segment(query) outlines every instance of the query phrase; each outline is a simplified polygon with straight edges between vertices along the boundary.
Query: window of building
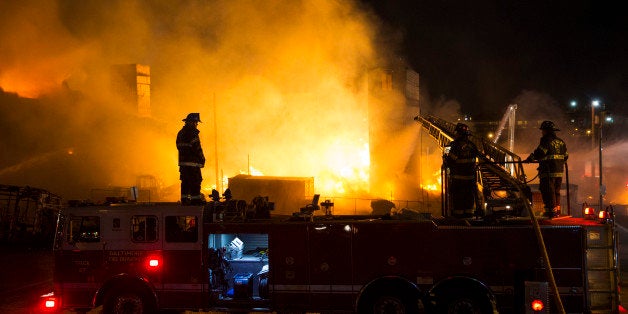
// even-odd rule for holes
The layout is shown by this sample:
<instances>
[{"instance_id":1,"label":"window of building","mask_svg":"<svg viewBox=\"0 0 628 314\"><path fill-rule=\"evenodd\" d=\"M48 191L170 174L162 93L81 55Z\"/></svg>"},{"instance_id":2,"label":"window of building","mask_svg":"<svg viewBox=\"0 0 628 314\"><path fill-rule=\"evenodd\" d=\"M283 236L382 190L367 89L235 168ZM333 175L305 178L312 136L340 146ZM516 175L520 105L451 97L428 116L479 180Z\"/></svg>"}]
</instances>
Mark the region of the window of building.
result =
<instances>
[{"instance_id":1,"label":"window of building","mask_svg":"<svg viewBox=\"0 0 628 314\"><path fill-rule=\"evenodd\" d=\"M387 72L383 73L382 72L381 80L382 86L382 90L385 91L392 91L392 74Z\"/></svg>"}]
</instances>

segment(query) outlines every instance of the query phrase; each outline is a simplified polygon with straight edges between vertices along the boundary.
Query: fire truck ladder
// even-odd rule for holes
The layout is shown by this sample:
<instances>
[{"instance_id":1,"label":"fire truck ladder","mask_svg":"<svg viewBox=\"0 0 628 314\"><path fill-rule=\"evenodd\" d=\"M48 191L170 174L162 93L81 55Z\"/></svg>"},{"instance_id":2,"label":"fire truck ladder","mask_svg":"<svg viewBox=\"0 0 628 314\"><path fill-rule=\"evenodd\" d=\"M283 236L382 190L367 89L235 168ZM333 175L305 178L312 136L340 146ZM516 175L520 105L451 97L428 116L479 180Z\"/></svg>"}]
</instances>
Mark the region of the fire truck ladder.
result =
<instances>
[{"instance_id":1,"label":"fire truck ladder","mask_svg":"<svg viewBox=\"0 0 628 314\"><path fill-rule=\"evenodd\" d=\"M484 191L480 194L486 196L487 214L491 214L491 209L499 205L510 204L512 200L516 206L514 212L529 216L533 224L534 230L543 259L547 277L559 313L565 313L543 238L539 225L534 215L530 202L529 188L526 184L525 176L520 157L505 149L482 138L471 136L470 140L477 146L480 153L478 169L479 176L478 180ZM414 117L436 140L443 151L453 138L455 124L430 115ZM512 167L505 166L509 163L513 164ZM505 193L505 197L502 197L501 193ZM522 214L520 207L524 210Z\"/></svg>"},{"instance_id":2,"label":"fire truck ladder","mask_svg":"<svg viewBox=\"0 0 628 314\"><path fill-rule=\"evenodd\" d=\"M477 147L480 153L478 167L479 204L485 204L486 214L505 214L517 216L525 215L525 203L531 199L530 189L526 184L526 179L520 157L508 150L484 138L471 135L470 139ZM445 149L453 139L455 124L431 115L415 116L415 120L420 123L437 142L441 149Z\"/></svg>"}]
</instances>

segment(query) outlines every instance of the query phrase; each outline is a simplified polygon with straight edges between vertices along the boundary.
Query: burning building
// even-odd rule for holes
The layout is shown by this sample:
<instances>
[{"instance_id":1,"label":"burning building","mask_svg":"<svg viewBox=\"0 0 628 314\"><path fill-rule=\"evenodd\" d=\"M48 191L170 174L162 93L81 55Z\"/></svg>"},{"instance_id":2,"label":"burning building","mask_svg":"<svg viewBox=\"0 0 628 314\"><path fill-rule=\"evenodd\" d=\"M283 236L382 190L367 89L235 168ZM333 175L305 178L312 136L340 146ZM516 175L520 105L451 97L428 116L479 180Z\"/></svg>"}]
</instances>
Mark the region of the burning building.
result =
<instances>
[{"instance_id":1,"label":"burning building","mask_svg":"<svg viewBox=\"0 0 628 314\"><path fill-rule=\"evenodd\" d=\"M88 197L90 188L133 186L139 177L153 176L162 190L177 191L179 183L174 139L182 118L190 112L200 112L203 123L199 125L201 140L208 161L203 171L203 189L207 195L214 188L224 190L228 178L242 173L281 177L314 177L315 192L326 198L373 198L417 200L419 190L417 144L419 129L411 120L419 111L419 76L392 52L394 45L382 39L381 24L369 10L357 3L328 1L318 3L279 1L273 6L253 5L245 1L231 1L227 3L161 3L144 4L116 1L106 4L32 4L22 7L9 6L6 11L18 16L38 16L36 25L23 33L30 43L41 43L52 47L34 47L34 51L50 51L51 55L36 55L36 61L18 53L2 66L8 70L0 73L2 87L11 91L27 82L37 82L26 76L6 76L1 73L64 73L50 78L56 85L31 94L38 98L33 106L54 111L54 119L28 119L32 125L42 125L33 133L23 125L8 121L7 125L25 138L36 138L40 134L54 134L46 148L36 152L19 145L21 159L3 165L0 180L10 184L25 185L36 179L37 184L68 198ZM29 157L56 151L61 153L30 166L22 162ZM177 193L159 193L161 200L174 201ZM1 147L16 151L18 147L4 140ZM53 175L45 175L51 169L60 169ZM19 108L27 118L29 108ZM42 59L56 61L42 66Z\"/></svg>"},{"instance_id":2,"label":"burning building","mask_svg":"<svg viewBox=\"0 0 628 314\"><path fill-rule=\"evenodd\" d=\"M150 96L150 68L148 65L134 64L125 64L121 65L116 65L112 66L112 85L114 90L121 96L123 101L137 108L137 113L138 117L145 118L151 117Z\"/></svg>"},{"instance_id":3,"label":"burning building","mask_svg":"<svg viewBox=\"0 0 628 314\"><path fill-rule=\"evenodd\" d=\"M369 73L369 95L368 99L370 164L370 190L372 194L382 198L391 199L417 200L419 181L419 174L416 160L419 156L417 150L419 131L412 118L419 113L419 74L408 68L402 63L395 63L389 66L379 68Z\"/></svg>"}]
</instances>

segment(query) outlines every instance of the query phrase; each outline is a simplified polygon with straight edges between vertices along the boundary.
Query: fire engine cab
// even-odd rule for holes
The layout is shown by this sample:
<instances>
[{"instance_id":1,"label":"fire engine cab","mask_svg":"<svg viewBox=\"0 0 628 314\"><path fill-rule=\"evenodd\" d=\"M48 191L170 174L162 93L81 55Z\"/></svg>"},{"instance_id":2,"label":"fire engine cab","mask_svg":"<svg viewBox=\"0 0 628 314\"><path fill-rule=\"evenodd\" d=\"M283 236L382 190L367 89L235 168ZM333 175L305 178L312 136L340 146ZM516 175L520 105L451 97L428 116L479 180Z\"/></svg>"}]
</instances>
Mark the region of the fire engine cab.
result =
<instances>
[{"instance_id":1,"label":"fire engine cab","mask_svg":"<svg viewBox=\"0 0 628 314\"><path fill-rule=\"evenodd\" d=\"M364 313L516 313L520 312L549 313L556 305L548 291L546 275L532 225L524 219L498 224L399 215L375 216L292 215L258 219L218 216L211 204L204 206L183 206L175 204L69 207L60 213L55 246L54 294L44 297L51 309L87 309L102 306L105 313L152 313L159 309L193 310L303 312L342 311ZM612 228L609 224L581 218L563 218L541 223L541 229L558 286L560 297L568 313L612 313L618 306L617 283Z\"/></svg>"}]
</instances>

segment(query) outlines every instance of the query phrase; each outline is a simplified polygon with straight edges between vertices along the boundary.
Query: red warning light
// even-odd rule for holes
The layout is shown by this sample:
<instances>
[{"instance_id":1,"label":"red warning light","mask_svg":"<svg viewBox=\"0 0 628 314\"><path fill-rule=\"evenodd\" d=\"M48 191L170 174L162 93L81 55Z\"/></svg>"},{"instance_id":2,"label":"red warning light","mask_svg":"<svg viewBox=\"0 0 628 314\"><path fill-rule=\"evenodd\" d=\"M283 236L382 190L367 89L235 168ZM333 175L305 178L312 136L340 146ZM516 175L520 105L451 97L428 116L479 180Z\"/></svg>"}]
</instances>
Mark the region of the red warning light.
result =
<instances>
[{"instance_id":1,"label":"red warning light","mask_svg":"<svg viewBox=\"0 0 628 314\"><path fill-rule=\"evenodd\" d=\"M155 271L160 269L162 263L161 258L160 256L151 256L146 260L146 264L145 264L148 270L150 270Z\"/></svg>"},{"instance_id":2,"label":"red warning light","mask_svg":"<svg viewBox=\"0 0 628 314\"><path fill-rule=\"evenodd\" d=\"M587 206L583 208L583 212L584 216L585 219L589 219L591 220L595 219L596 215L594 208Z\"/></svg>"},{"instance_id":3,"label":"red warning light","mask_svg":"<svg viewBox=\"0 0 628 314\"><path fill-rule=\"evenodd\" d=\"M41 301L42 300L40 304L41 308L41 312L54 312L58 309L59 305L58 298L54 296L54 293L51 293L40 296Z\"/></svg>"},{"instance_id":4,"label":"red warning light","mask_svg":"<svg viewBox=\"0 0 628 314\"><path fill-rule=\"evenodd\" d=\"M45 305L43 305L47 308L53 308L55 307L55 303L56 303L54 299L50 299L45 301Z\"/></svg>"},{"instance_id":5,"label":"red warning light","mask_svg":"<svg viewBox=\"0 0 628 314\"><path fill-rule=\"evenodd\" d=\"M537 299L531 302L531 309L534 311L538 311L536 312L543 310L544 306L543 302L540 300Z\"/></svg>"}]
</instances>

